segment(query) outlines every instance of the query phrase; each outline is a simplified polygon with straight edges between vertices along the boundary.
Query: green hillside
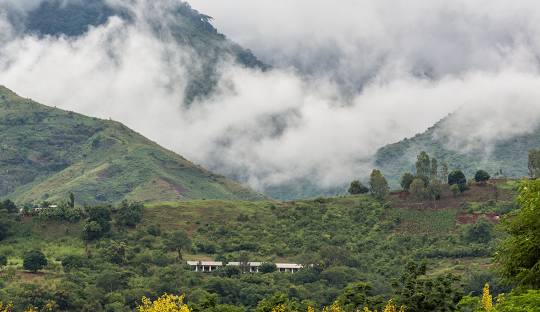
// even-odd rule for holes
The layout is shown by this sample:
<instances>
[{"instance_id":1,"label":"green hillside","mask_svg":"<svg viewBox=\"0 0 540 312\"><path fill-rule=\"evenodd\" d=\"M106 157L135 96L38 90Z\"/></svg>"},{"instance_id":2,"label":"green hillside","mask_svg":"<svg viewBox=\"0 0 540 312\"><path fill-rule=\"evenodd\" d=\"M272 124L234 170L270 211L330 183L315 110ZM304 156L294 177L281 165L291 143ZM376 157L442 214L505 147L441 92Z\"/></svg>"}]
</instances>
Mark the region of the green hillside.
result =
<instances>
[{"instance_id":1,"label":"green hillside","mask_svg":"<svg viewBox=\"0 0 540 312\"><path fill-rule=\"evenodd\" d=\"M428 271L419 278L431 284L424 295L436 297L436 304L447 309L413 311L454 311L455 304L465 293L481 294L483 283L489 280L494 294L506 290L493 271L492 256L501 233L494 225L499 216L513 209L513 183L501 181L487 186L472 186L471 190L455 198L446 189L440 202L418 202L392 193L385 202L380 202L367 195L327 198L289 202L261 201L200 200L153 204L145 206L140 223L128 228L122 223L124 214L117 209L110 210L111 217L100 221L110 223L111 229L96 240L86 242L81 238L90 216L85 215L71 223L40 215L24 216L0 244L0 254L9 257L5 276L0 275L0 301L13 301L17 306L24 307L30 304L41 307L48 297L59 304L59 311L131 311L143 295L153 297L165 293L183 293L196 312L221 312L272 311L255 308L266 300L289 300L318 307L329 304L347 292L367 297L375 307L395 296L406 301L408 296L399 297L400 278L415 263L425 263ZM212 273L195 273L180 260L171 244L181 231L190 238L182 252L184 260L205 260L236 261L241 260L314 264L296 273L241 274L238 270L219 270ZM33 249L41 249L50 263L39 273L33 274L22 269L24 253ZM499 201L494 200L493 187L499 187ZM34 296L22 295L34 289Z\"/></svg>"},{"instance_id":2,"label":"green hillside","mask_svg":"<svg viewBox=\"0 0 540 312\"><path fill-rule=\"evenodd\" d=\"M93 204L103 202L115 202L125 199L148 201L213 198L226 199L256 199L262 196L233 182L209 172L178 155L163 148L117 122L88 117L71 112L45 106L20 97L4 87L0 87L0 196L10 198L22 203L47 200L52 201L67 197L68 192L74 192L80 204Z\"/></svg>"},{"instance_id":3,"label":"green hillside","mask_svg":"<svg viewBox=\"0 0 540 312\"><path fill-rule=\"evenodd\" d=\"M494 177L502 171L502 176L516 178L528 175L527 159L529 150L540 147L540 128L528 134L519 135L507 140L498 140L489 152L482 150L463 152L448 148L449 137L441 131L448 119L443 119L425 132L399 142L385 146L378 150L375 157L375 167L380 168L385 176L394 187L398 186L401 175L406 172L415 172L415 166L416 157L421 151L425 151L431 156L435 157L441 163L446 162L450 169L460 169L469 177L473 176L477 169L484 169Z\"/></svg>"}]
</instances>

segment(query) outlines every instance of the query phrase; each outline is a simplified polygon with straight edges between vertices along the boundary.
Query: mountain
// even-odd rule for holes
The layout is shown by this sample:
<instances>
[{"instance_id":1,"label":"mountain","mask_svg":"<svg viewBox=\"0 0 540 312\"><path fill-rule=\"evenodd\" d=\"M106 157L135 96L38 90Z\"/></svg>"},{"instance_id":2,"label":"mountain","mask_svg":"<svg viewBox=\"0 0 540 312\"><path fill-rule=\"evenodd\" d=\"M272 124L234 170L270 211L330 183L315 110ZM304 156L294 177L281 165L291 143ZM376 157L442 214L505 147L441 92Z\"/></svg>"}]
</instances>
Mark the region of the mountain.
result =
<instances>
[{"instance_id":1,"label":"mountain","mask_svg":"<svg viewBox=\"0 0 540 312\"><path fill-rule=\"evenodd\" d=\"M416 157L421 151L425 151L431 156L437 158L439 164L447 163L450 170L460 169L469 177L473 177L478 168L485 170L493 176L500 175L513 178L526 176L528 172L528 150L540 147L540 127L530 132L507 138L498 139L486 145L478 141L476 148L459 148L454 141L455 137L448 133L447 129L452 126L452 114L437 123L422 133L395 143L380 148L375 155L375 166L381 170L392 186L397 187L402 174L406 172L415 172L415 165Z\"/></svg>"},{"instance_id":2,"label":"mountain","mask_svg":"<svg viewBox=\"0 0 540 312\"><path fill-rule=\"evenodd\" d=\"M20 97L4 87L0 87L0 197L7 197L22 203L46 200L52 201L64 198L72 191L80 204L92 204L119 201L125 199L147 201L161 201L185 199L258 199L262 196L233 182L197 166L180 156L163 148L123 125L117 122L88 117L79 114L45 106Z\"/></svg>"},{"instance_id":3,"label":"mountain","mask_svg":"<svg viewBox=\"0 0 540 312\"><path fill-rule=\"evenodd\" d=\"M12 6L0 4L0 8L7 12L11 23L19 35L56 36L77 37L83 35L92 27L96 27L104 24L113 16L121 19L128 24L143 23L149 27L155 36L161 40L172 41L180 48L191 52L197 58L197 62L190 62L187 70L190 78L186 87L185 103L189 105L199 97L204 97L212 92L220 77L218 66L221 61L232 60L243 66L264 70L270 68L254 56L252 52L231 41L218 31L211 23L212 17L202 14L195 10L187 3L179 1L175 3L169 2L155 3L148 1L144 7L138 6L145 2L94 0L41 0L38 5L27 11L16 10ZM142 15L139 11L145 11Z\"/></svg>"}]
</instances>

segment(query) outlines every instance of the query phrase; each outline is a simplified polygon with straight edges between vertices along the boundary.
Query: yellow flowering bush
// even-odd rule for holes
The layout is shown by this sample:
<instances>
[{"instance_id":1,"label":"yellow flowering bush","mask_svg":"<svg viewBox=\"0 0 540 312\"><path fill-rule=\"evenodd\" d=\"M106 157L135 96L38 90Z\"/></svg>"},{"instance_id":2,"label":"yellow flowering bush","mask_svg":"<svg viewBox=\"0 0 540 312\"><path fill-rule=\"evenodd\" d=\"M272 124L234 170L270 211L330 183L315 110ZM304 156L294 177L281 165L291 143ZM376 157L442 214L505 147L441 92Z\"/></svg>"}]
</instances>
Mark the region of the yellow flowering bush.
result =
<instances>
[{"instance_id":1,"label":"yellow flowering bush","mask_svg":"<svg viewBox=\"0 0 540 312\"><path fill-rule=\"evenodd\" d=\"M12 312L14 307L12 303L10 303L6 305L4 305L1 301L0 304L0 312Z\"/></svg>"},{"instance_id":2,"label":"yellow flowering bush","mask_svg":"<svg viewBox=\"0 0 540 312\"><path fill-rule=\"evenodd\" d=\"M493 300L489 290L489 284L486 283L483 289L483 294L481 303L484 311L488 312L493 310Z\"/></svg>"},{"instance_id":3,"label":"yellow flowering bush","mask_svg":"<svg viewBox=\"0 0 540 312\"><path fill-rule=\"evenodd\" d=\"M191 312L191 309L183 302L184 296L178 296L166 294L153 301L148 298L144 297L142 299L142 304L138 308L138 312Z\"/></svg>"}]
</instances>

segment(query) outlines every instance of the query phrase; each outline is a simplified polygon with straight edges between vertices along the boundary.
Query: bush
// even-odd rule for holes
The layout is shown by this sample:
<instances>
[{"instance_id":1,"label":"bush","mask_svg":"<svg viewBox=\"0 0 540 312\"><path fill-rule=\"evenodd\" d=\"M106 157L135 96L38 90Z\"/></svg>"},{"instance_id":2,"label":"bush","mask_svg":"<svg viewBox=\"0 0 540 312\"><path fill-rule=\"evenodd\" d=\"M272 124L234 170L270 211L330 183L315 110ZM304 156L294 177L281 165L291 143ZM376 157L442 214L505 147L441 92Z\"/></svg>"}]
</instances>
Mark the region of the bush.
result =
<instances>
[{"instance_id":1,"label":"bush","mask_svg":"<svg viewBox=\"0 0 540 312\"><path fill-rule=\"evenodd\" d=\"M278 270L276 264L272 263L262 263L259 268L259 272L264 273L272 273Z\"/></svg>"},{"instance_id":2,"label":"bush","mask_svg":"<svg viewBox=\"0 0 540 312\"><path fill-rule=\"evenodd\" d=\"M418 200L424 199L426 197L427 193L424 181L420 178L415 178L410 185L409 191L411 195L414 198Z\"/></svg>"},{"instance_id":3,"label":"bush","mask_svg":"<svg viewBox=\"0 0 540 312\"><path fill-rule=\"evenodd\" d=\"M35 273L40 270L48 264L47 258L45 256L41 251L37 250L33 250L28 252L24 255L23 263L23 267L24 269L32 272Z\"/></svg>"},{"instance_id":4,"label":"bush","mask_svg":"<svg viewBox=\"0 0 540 312\"><path fill-rule=\"evenodd\" d=\"M486 171L482 170L478 170L475 175L475 181L479 183L484 183L490 179L490 176Z\"/></svg>"},{"instance_id":5,"label":"bush","mask_svg":"<svg viewBox=\"0 0 540 312\"><path fill-rule=\"evenodd\" d=\"M448 184L451 185L458 185L460 193L461 192L463 192L468 189L467 186L467 181L465 176L462 171L458 170L454 170L456 171L451 172L448 177Z\"/></svg>"},{"instance_id":6,"label":"bush","mask_svg":"<svg viewBox=\"0 0 540 312\"><path fill-rule=\"evenodd\" d=\"M4 209L9 213L17 213L18 211L17 207L14 202L8 199L7 199L0 203L0 209Z\"/></svg>"},{"instance_id":7,"label":"bush","mask_svg":"<svg viewBox=\"0 0 540 312\"><path fill-rule=\"evenodd\" d=\"M0 255L0 268L1 268L7 265L7 257L4 255Z\"/></svg>"},{"instance_id":8,"label":"bush","mask_svg":"<svg viewBox=\"0 0 540 312\"><path fill-rule=\"evenodd\" d=\"M401 179L400 183L403 189L404 190L409 192L410 186L415 178L412 174L407 172L408 173L403 174L403 175L401 178Z\"/></svg>"},{"instance_id":9,"label":"bush","mask_svg":"<svg viewBox=\"0 0 540 312\"><path fill-rule=\"evenodd\" d=\"M466 226L463 235L463 237L466 241L471 242L486 243L490 241L492 237L492 231L493 225L488 221L483 218L474 224Z\"/></svg>"},{"instance_id":10,"label":"bush","mask_svg":"<svg viewBox=\"0 0 540 312\"><path fill-rule=\"evenodd\" d=\"M140 223L143 217L143 213L144 205L141 203L136 202L130 203L124 200L120 205L117 211L116 222L119 226L133 227Z\"/></svg>"},{"instance_id":11,"label":"bush","mask_svg":"<svg viewBox=\"0 0 540 312\"><path fill-rule=\"evenodd\" d=\"M369 189L360 182L361 181L356 180L354 181L352 181L348 190L348 191L351 195L364 194L369 192Z\"/></svg>"},{"instance_id":12,"label":"bush","mask_svg":"<svg viewBox=\"0 0 540 312\"><path fill-rule=\"evenodd\" d=\"M86 262L86 258L85 258L81 256L73 255L69 255L64 258L61 263L63 267L65 272L70 272L71 270L80 268L84 266L85 266Z\"/></svg>"}]
</instances>

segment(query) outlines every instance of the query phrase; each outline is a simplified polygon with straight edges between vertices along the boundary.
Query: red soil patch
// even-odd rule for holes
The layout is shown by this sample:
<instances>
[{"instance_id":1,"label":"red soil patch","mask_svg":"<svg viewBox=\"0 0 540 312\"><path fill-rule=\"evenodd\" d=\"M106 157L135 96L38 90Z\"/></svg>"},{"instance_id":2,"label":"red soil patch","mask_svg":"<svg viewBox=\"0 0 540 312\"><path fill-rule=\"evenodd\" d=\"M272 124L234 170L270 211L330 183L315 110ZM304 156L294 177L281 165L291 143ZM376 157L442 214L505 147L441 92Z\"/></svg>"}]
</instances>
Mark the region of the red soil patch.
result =
<instances>
[{"instance_id":1,"label":"red soil patch","mask_svg":"<svg viewBox=\"0 0 540 312\"><path fill-rule=\"evenodd\" d=\"M457 216L457 222L460 224L473 224L477 222L480 218L484 218L490 222L494 224L499 222L500 220L500 216L494 213L484 213L472 214L462 213Z\"/></svg>"},{"instance_id":2,"label":"red soil patch","mask_svg":"<svg viewBox=\"0 0 540 312\"><path fill-rule=\"evenodd\" d=\"M486 202L491 200L494 201L507 201L512 199L514 195L512 191L498 188L496 188L496 184L501 184L506 182L506 180L494 180L489 183L484 185L479 185L473 184L470 190L456 196L453 195L449 186L445 185L443 189L442 195L440 200L425 200L419 201L414 199L406 192L394 192L390 194L391 202L393 207L412 209L429 209L433 210L459 208L463 207L468 202Z\"/></svg>"}]
</instances>

